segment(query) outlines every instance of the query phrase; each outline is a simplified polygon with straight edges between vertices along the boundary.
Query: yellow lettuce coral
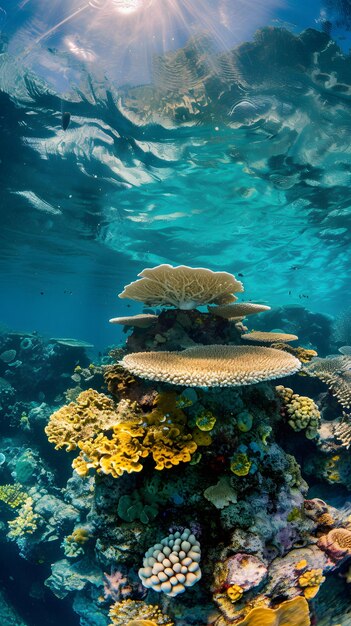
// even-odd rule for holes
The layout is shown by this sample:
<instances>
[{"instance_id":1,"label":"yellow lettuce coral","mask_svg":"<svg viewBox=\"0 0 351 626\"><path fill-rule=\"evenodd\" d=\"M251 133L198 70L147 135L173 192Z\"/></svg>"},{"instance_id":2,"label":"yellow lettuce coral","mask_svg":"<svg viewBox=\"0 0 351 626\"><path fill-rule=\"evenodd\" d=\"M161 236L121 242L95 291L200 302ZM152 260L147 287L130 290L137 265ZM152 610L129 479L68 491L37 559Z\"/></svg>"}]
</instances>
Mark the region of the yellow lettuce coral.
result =
<instances>
[{"instance_id":1,"label":"yellow lettuce coral","mask_svg":"<svg viewBox=\"0 0 351 626\"><path fill-rule=\"evenodd\" d=\"M308 363L313 357L317 356L317 352L311 349L307 349L300 346L298 347L293 347L288 344L284 343L273 343L271 347L282 350L286 351L295 356L303 363Z\"/></svg>"},{"instance_id":2,"label":"yellow lettuce coral","mask_svg":"<svg viewBox=\"0 0 351 626\"><path fill-rule=\"evenodd\" d=\"M101 433L94 439L78 442L81 453L79 457L73 461L73 466L80 475L86 475L91 467L101 473L110 474L115 477L121 476L125 472L139 472L142 468L141 459L151 455L156 463L156 469L160 470L177 465L181 462L189 462L197 448L197 444L190 433L185 432L186 422L186 416L177 405L175 393L166 393L157 395L151 412L143 414L136 422L121 422L113 426L111 437Z\"/></svg>"},{"instance_id":3,"label":"yellow lettuce coral","mask_svg":"<svg viewBox=\"0 0 351 626\"><path fill-rule=\"evenodd\" d=\"M116 413L116 406L113 400L91 388L79 394L76 401L62 407L51 415L49 422L45 429L47 435L50 442L55 444L55 449L66 447L67 452L76 449L80 441L84 441L93 437L98 433L104 430L111 428L118 420Z\"/></svg>"}]
</instances>

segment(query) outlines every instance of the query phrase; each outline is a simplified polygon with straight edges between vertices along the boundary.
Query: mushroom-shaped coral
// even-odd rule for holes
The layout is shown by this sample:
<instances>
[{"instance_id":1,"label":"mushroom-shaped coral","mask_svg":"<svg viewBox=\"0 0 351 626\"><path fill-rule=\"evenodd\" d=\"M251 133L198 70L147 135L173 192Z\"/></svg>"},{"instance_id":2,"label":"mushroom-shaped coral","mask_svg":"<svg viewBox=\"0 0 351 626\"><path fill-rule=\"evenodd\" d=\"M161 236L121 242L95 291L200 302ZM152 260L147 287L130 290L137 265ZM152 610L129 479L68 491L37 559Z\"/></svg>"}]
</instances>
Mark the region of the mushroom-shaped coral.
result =
<instances>
[{"instance_id":1,"label":"mushroom-shaped coral","mask_svg":"<svg viewBox=\"0 0 351 626\"><path fill-rule=\"evenodd\" d=\"M212 306L208 306L208 311L212 314L221 317L225 319L242 319L250 315L257 314L264 311L270 310L272 308L266 305L258 304L248 302L242 302L240 303L236 303L224 305Z\"/></svg>"},{"instance_id":2,"label":"mushroom-shaped coral","mask_svg":"<svg viewBox=\"0 0 351 626\"><path fill-rule=\"evenodd\" d=\"M165 615L157 605L149 605L142 601L137 601L129 599L119 601L112 605L109 612L109 615L112 620L111 626L174 626L173 623L167 615Z\"/></svg>"},{"instance_id":3,"label":"mushroom-shaped coral","mask_svg":"<svg viewBox=\"0 0 351 626\"><path fill-rule=\"evenodd\" d=\"M180 309L189 310L209 303L224 304L236 300L234 293L243 291L243 286L241 282L236 280L234 276L226 272L216 272L203 268L193 268L186 266L171 267L168 263L151 268L146 268L139 275L140 279L126 286L119 296L121 298L128 298L145 303L150 306L173 306Z\"/></svg>"},{"instance_id":4,"label":"mushroom-shaped coral","mask_svg":"<svg viewBox=\"0 0 351 626\"><path fill-rule=\"evenodd\" d=\"M277 332L251 331L242 335L242 339L243 339L260 343L266 343L270 344L276 342L285 342L294 341L298 339L296 335Z\"/></svg>"},{"instance_id":5,"label":"mushroom-shaped coral","mask_svg":"<svg viewBox=\"0 0 351 626\"><path fill-rule=\"evenodd\" d=\"M277 395L281 398L284 410L287 415L289 425L296 431L300 431L306 428L306 437L312 439L317 436L318 432L317 432L320 421L320 413L317 406L311 398L295 394L292 389L280 385L276 387Z\"/></svg>"},{"instance_id":6,"label":"mushroom-shaped coral","mask_svg":"<svg viewBox=\"0 0 351 626\"><path fill-rule=\"evenodd\" d=\"M343 558L347 555L351 555L351 531L344 528L336 528L331 530L326 534L321 536L318 541L318 546L328 554L332 559L337 561Z\"/></svg>"},{"instance_id":7,"label":"mushroom-shaped coral","mask_svg":"<svg viewBox=\"0 0 351 626\"><path fill-rule=\"evenodd\" d=\"M74 450L80 441L88 439L92 437L103 430L107 430L118 421L115 403L108 397L92 389L89 389L79 394L76 401L62 407L51 415L49 422L45 429L47 435L50 442L55 444L55 449L59 449L65 446L67 451Z\"/></svg>"},{"instance_id":8,"label":"mushroom-shaped coral","mask_svg":"<svg viewBox=\"0 0 351 626\"><path fill-rule=\"evenodd\" d=\"M236 623L236 626L310 626L310 622L308 604L305 598L301 597L297 597L291 600L288 600L279 605L279 607L275 609L267 608L255 608L250 611L246 618Z\"/></svg>"},{"instance_id":9,"label":"mushroom-shaped coral","mask_svg":"<svg viewBox=\"0 0 351 626\"><path fill-rule=\"evenodd\" d=\"M146 553L143 562L143 566L139 571L139 576L144 586L158 592L162 592L169 597L174 597L185 591L186 587L193 586L201 577L201 572L199 564L201 556L200 544L199 543L189 529L185 529L183 533L177 532L171 534L150 548Z\"/></svg>"},{"instance_id":10,"label":"mushroom-shaped coral","mask_svg":"<svg viewBox=\"0 0 351 626\"><path fill-rule=\"evenodd\" d=\"M151 352L133 353L125 356L120 364L134 374L142 378L190 387L226 387L247 385L292 374L300 370L301 362L289 353L265 347L242 346L209 345L192 347L180 352Z\"/></svg>"},{"instance_id":11,"label":"mushroom-shaped coral","mask_svg":"<svg viewBox=\"0 0 351 626\"><path fill-rule=\"evenodd\" d=\"M108 321L113 324L119 324L125 326L144 328L150 327L158 318L158 316L151 314L137 314L137 315L121 317L112 318Z\"/></svg>"}]
</instances>

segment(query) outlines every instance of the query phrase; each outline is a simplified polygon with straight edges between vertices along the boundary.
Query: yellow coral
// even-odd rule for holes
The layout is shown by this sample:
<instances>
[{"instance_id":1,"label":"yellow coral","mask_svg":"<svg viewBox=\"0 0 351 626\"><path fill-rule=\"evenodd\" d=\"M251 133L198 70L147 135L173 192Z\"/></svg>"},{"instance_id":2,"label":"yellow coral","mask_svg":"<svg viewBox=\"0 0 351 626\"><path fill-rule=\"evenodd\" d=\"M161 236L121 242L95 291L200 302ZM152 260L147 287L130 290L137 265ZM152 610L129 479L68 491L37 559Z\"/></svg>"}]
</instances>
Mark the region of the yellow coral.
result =
<instances>
[{"instance_id":1,"label":"yellow coral","mask_svg":"<svg viewBox=\"0 0 351 626\"><path fill-rule=\"evenodd\" d=\"M270 346L281 350L287 351L295 356L303 363L308 363L313 357L317 356L317 352L314 350L301 347L293 347L285 343L275 343Z\"/></svg>"},{"instance_id":2,"label":"yellow coral","mask_svg":"<svg viewBox=\"0 0 351 626\"><path fill-rule=\"evenodd\" d=\"M236 584L230 586L227 590L227 594L231 601L234 603L240 600L243 595L243 588Z\"/></svg>"},{"instance_id":3,"label":"yellow coral","mask_svg":"<svg viewBox=\"0 0 351 626\"><path fill-rule=\"evenodd\" d=\"M47 435L50 442L55 444L55 449L59 449L65 447L67 451L75 450L79 442L90 439L103 430L111 428L118 420L116 413L116 406L113 400L91 388L79 394L76 401L64 406L52 414L48 424L45 429Z\"/></svg>"},{"instance_id":4,"label":"yellow coral","mask_svg":"<svg viewBox=\"0 0 351 626\"><path fill-rule=\"evenodd\" d=\"M317 430L320 422L320 413L317 406L311 398L295 394L292 389L280 385L276 387L276 389L278 395L281 399L287 415L289 425L296 431L306 429L306 437L310 439L314 438L317 434Z\"/></svg>"},{"instance_id":5,"label":"yellow coral","mask_svg":"<svg viewBox=\"0 0 351 626\"><path fill-rule=\"evenodd\" d=\"M10 529L7 536L12 540L18 539L19 538L26 534L30 534L34 533L37 528L38 515L33 511L33 501L31 497L27 497L24 503L18 511L18 515L15 519L8 522L8 525Z\"/></svg>"},{"instance_id":6,"label":"yellow coral","mask_svg":"<svg viewBox=\"0 0 351 626\"><path fill-rule=\"evenodd\" d=\"M211 431L214 427L216 422L216 418L212 413L211 411L201 411L196 417L195 423L199 430L204 431Z\"/></svg>"},{"instance_id":7,"label":"yellow coral","mask_svg":"<svg viewBox=\"0 0 351 626\"><path fill-rule=\"evenodd\" d=\"M109 615L112 620L111 626L175 626L167 615L163 614L158 605L149 605L142 601L128 600L123 600L112 605L109 612Z\"/></svg>"},{"instance_id":8,"label":"yellow coral","mask_svg":"<svg viewBox=\"0 0 351 626\"><path fill-rule=\"evenodd\" d=\"M238 476L246 476L249 472L251 468L252 463L248 457L245 453L236 453L233 457L231 463L230 468L233 473Z\"/></svg>"},{"instance_id":9,"label":"yellow coral","mask_svg":"<svg viewBox=\"0 0 351 626\"><path fill-rule=\"evenodd\" d=\"M28 496L22 489L21 485L18 482L13 484L0 485L0 500L12 508L16 508L24 504Z\"/></svg>"},{"instance_id":10,"label":"yellow coral","mask_svg":"<svg viewBox=\"0 0 351 626\"><path fill-rule=\"evenodd\" d=\"M192 432L192 436L194 440L198 446L207 446L211 445L212 441L212 438L209 432L202 431L197 427L195 428L194 428Z\"/></svg>"},{"instance_id":11,"label":"yellow coral","mask_svg":"<svg viewBox=\"0 0 351 626\"><path fill-rule=\"evenodd\" d=\"M322 569L313 569L305 572L300 576L298 580L299 586L304 589L304 596L308 599L315 597L319 590L320 585L325 581L325 577L323 575Z\"/></svg>"},{"instance_id":12,"label":"yellow coral","mask_svg":"<svg viewBox=\"0 0 351 626\"><path fill-rule=\"evenodd\" d=\"M111 438L101 432L95 439L79 442L80 456L74 460L72 465L80 475L86 475L91 467L101 473L110 474L115 477L121 476L125 472L138 472L142 470L141 459L151 455L156 463L156 469L160 470L177 465L181 462L189 462L198 445L190 433L185 432L186 416L176 403L176 393L164 393L157 396L153 408L149 413L145 413L134 422L125 421L113 426Z\"/></svg>"},{"instance_id":13,"label":"yellow coral","mask_svg":"<svg viewBox=\"0 0 351 626\"><path fill-rule=\"evenodd\" d=\"M304 597L299 596L291 600L288 600L279 605L277 609L265 608L253 608L244 619L236 623L236 626L310 626L310 622L308 604Z\"/></svg>"},{"instance_id":14,"label":"yellow coral","mask_svg":"<svg viewBox=\"0 0 351 626\"><path fill-rule=\"evenodd\" d=\"M86 528L82 527L77 527L73 532L73 533L66 538L68 542L83 544L87 542L89 540L90 536L89 532Z\"/></svg>"}]
</instances>

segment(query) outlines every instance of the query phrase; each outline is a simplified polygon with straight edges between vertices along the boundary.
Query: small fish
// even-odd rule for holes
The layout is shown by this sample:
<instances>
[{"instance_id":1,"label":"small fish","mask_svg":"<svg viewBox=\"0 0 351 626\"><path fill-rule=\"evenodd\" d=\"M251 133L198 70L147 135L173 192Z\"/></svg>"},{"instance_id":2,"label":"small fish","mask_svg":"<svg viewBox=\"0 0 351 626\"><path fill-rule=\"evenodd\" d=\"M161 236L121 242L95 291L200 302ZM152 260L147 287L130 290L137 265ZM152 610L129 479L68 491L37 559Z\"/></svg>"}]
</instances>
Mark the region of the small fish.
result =
<instances>
[{"instance_id":1,"label":"small fish","mask_svg":"<svg viewBox=\"0 0 351 626\"><path fill-rule=\"evenodd\" d=\"M288 295L291 295L292 292L290 291L289 290Z\"/></svg>"},{"instance_id":2,"label":"small fish","mask_svg":"<svg viewBox=\"0 0 351 626\"><path fill-rule=\"evenodd\" d=\"M71 115L69 112L65 111L62 112L61 121L62 129L65 131L68 127L70 123Z\"/></svg>"},{"instance_id":3,"label":"small fish","mask_svg":"<svg viewBox=\"0 0 351 626\"><path fill-rule=\"evenodd\" d=\"M244 277L244 274L240 273L238 273L239 278L240 277Z\"/></svg>"},{"instance_id":4,"label":"small fish","mask_svg":"<svg viewBox=\"0 0 351 626\"><path fill-rule=\"evenodd\" d=\"M294 265L290 267L291 270L295 270L299 269L299 266L295 265Z\"/></svg>"},{"instance_id":5,"label":"small fish","mask_svg":"<svg viewBox=\"0 0 351 626\"><path fill-rule=\"evenodd\" d=\"M44 292L42 291L41 290L40 295L44 295Z\"/></svg>"}]
</instances>

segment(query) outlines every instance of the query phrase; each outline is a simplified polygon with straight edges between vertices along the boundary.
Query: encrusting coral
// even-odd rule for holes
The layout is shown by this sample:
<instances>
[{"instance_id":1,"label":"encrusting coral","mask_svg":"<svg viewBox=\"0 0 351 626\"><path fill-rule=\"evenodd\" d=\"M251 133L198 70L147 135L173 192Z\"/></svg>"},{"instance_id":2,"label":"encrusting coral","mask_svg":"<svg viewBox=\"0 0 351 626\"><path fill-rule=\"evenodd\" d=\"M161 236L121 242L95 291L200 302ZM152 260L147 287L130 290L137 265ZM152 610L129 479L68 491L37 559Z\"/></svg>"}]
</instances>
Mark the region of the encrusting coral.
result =
<instances>
[{"instance_id":1,"label":"encrusting coral","mask_svg":"<svg viewBox=\"0 0 351 626\"><path fill-rule=\"evenodd\" d=\"M193 387L226 387L247 385L293 374L299 370L301 366L300 361L288 353L270 348L251 346L236 346L210 345L190 348L180 352L153 352L128 354L122 359L121 363L128 371L147 380L162 381L172 384Z\"/></svg>"},{"instance_id":2,"label":"encrusting coral","mask_svg":"<svg viewBox=\"0 0 351 626\"><path fill-rule=\"evenodd\" d=\"M157 626L175 626L167 615L165 615L157 605L150 605L145 603L145 602L126 599L112 605L109 612L109 615L112 620L110 626L129 626L133 625L133 622L138 625L144 626L143 621L148 626L151 624Z\"/></svg>"},{"instance_id":3,"label":"encrusting coral","mask_svg":"<svg viewBox=\"0 0 351 626\"><path fill-rule=\"evenodd\" d=\"M279 605L277 609L265 608L256 608L252 609L244 620L237 622L235 626L310 626L310 622L308 604L305 598L299 597L286 601Z\"/></svg>"},{"instance_id":4,"label":"encrusting coral","mask_svg":"<svg viewBox=\"0 0 351 626\"><path fill-rule=\"evenodd\" d=\"M116 406L113 400L91 388L79 394L76 401L64 406L52 414L48 424L45 429L47 435L50 442L55 444L55 449L59 449L65 447L69 451L76 449L80 441L88 439L103 431L112 427L118 420L116 413Z\"/></svg>"},{"instance_id":5,"label":"encrusting coral","mask_svg":"<svg viewBox=\"0 0 351 626\"><path fill-rule=\"evenodd\" d=\"M320 413L318 408L312 399L298 394L295 394L292 389L280 385L276 387L276 391L282 402L284 412L286 412L289 425L296 431L306 430L306 438L312 439L316 437L318 433L318 429L320 422Z\"/></svg>"},{"instance_id":6,"label":"encrusting coral","mask_svg":"<svg viewBox=\"0 0 351 626\"><path fill-rule=\"evenodd\" d=\"M307 570L299 576L298 581L299 585L303 588L304 595L307 599L311 599L316 596L319 590L320 586L325 580L321 569L314 569L310 570Z\"/></svg>"},{"instance_id":7,"label":"encrusting coral","mask_svg":"<svg viewBox=\"0 0 351 626\"><path fill-rule=\"evenodd\" d=\"M226 272L216 272L203 268L193 268L186 266L173 267L166 264L151 268L147 268L138 274L142 278L126 286L119 296L121 298L129 298L143 303L150 306L173 306L180 309L189 310L208 303L225 304L236 300L234 293L243 291L243 286L241 282L236 280L234 276Z\"/></svg>"}]
</instances>

